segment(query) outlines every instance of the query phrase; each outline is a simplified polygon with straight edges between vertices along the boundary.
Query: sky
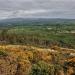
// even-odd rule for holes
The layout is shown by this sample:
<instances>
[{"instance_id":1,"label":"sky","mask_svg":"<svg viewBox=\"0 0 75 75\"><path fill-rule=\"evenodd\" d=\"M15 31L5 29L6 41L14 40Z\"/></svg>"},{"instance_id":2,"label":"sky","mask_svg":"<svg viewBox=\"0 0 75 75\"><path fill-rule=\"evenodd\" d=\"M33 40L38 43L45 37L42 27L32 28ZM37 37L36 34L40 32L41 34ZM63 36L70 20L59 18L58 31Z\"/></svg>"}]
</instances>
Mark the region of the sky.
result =
<instances>
[{"instance_id":1,"label":"sky","mask_svg":"<svg viewBox=\"0 0 75 75\"><path fill-rule=\"evenodd\" d=\"M0 19L15 18L70 18L68 19L72 18L75 19L75 0L0 0Z\"/></svg>"}]
</instances>

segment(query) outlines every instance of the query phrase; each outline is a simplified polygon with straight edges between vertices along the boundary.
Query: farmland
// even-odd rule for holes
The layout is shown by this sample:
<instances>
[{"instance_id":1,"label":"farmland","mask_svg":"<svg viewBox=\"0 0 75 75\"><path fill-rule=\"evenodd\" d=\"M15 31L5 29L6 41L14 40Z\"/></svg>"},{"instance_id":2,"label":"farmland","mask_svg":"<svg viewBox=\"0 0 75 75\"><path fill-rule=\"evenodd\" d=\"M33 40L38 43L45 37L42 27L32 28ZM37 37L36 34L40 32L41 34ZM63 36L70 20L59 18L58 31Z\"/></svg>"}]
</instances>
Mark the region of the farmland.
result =
<instances>
[{"instance_id":1,"label":"farmland","mask_svg":"<svg viewBox=\"0 0 75 75\"><path fill-rule=\"evenodd\" d=\"M7 44L23 44L23 45L25 44L38 46L43 47L48 47L54 45L56 45L64 47L75 48L75 24L65 24L67 25L63 24L58 24L60 23L56 24L52 24L48 23L49 24L25 24L21 25L23 24L17 26L13 25L14 26L7 26L6 28L2 28L0 31L0 39L3 43L3 41Z\"/></svg>"}]
</instances>

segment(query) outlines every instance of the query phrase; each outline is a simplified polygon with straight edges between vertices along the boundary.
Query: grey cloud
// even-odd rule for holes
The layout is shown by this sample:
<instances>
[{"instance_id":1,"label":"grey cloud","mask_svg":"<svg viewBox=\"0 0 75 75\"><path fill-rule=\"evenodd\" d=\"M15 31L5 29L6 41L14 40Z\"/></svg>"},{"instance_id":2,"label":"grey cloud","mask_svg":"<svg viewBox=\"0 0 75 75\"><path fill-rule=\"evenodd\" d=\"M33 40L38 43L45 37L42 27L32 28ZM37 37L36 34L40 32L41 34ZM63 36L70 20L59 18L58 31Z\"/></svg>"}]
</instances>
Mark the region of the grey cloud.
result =
<instances>
[{"instance_id":1,"label":"grey cloud","mask_svg":"<svg viewBox=\"0 0 75 75\"><path fill-rule=\"evenodd\" d=\"M75 10L75 0L0 0L0 19L8 18L17 17L46 17L55 18L53 17L57 18L55 17L64 18L75 18L75 12L74 14Z\"/></svg>"}]
</instances>

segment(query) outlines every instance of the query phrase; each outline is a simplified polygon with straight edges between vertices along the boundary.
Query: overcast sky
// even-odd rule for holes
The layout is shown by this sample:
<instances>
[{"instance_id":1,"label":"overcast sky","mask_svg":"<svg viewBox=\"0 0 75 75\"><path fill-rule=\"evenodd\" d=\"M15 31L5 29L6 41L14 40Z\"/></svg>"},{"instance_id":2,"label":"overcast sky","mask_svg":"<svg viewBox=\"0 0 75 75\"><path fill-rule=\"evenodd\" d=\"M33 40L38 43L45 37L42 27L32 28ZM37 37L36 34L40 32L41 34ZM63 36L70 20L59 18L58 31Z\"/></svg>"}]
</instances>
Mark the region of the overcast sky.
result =
<instances>
[{"instance_id":1,"label":"overcast sky","mask_svg":"<svg viewBox=\"0 0 75 75\"><path fill-rule=\"evenodd\" d=\"M32 17L36 18L40 17L41 18L46 18L44 17L49 18L75 18L75 0L0 0L0 19L13 18L17 17L18 18L22 17L25 18L32 18Z\"/></svg>"}]
</instances>

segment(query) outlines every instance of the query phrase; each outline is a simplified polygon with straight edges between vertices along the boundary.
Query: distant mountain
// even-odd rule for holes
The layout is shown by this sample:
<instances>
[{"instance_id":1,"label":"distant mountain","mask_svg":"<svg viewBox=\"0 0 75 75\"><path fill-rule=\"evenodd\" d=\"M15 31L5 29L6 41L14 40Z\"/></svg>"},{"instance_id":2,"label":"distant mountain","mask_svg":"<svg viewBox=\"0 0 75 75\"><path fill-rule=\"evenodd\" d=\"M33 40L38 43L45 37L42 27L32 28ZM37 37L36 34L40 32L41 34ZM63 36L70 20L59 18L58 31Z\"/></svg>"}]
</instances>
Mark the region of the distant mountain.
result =
<instances>
[{"instance_id":1,"label":"distant mountain","mask_svg":"<svg viewBox=\"0 0 75 75\"><path fill-rule=\"evenodd\" d=\"M53 23L51 24L56 23L75 23L75 19L65 19L53 18L55 19L47 18L10 18L12 19L8 19L0 20L0 26L5 25L17 24L21 24L25 23L28 24L32 23L36 23L39 24L37 23L42 24L46 24L44 23L48 24L46 23Z\"/></svg>"}]
</instances>

